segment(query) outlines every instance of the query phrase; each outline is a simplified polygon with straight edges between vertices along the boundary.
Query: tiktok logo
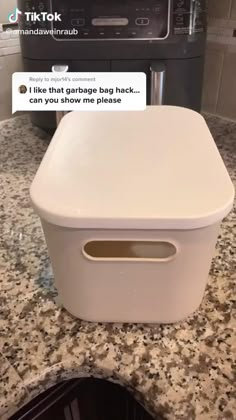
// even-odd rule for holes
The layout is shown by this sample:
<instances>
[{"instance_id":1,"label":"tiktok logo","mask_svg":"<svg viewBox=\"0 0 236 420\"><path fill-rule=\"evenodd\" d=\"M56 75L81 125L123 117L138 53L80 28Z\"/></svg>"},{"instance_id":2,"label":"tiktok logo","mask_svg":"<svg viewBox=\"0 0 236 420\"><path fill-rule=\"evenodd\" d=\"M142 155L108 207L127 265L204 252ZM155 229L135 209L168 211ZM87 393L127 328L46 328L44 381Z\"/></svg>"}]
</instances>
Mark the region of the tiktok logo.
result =
<instances>
[{"instance_id":1,"label":"tiktok logo","mask_svg":"<svg viewBox=\"0 0 236 420\"><path fill-rule=\"evenodd\" d=\"M16 7L13 13L11 13L8 15L8 19L10 23L17 23L19 19L19 16L22 15L22 12Z\"/></svg>"}]
</instances>

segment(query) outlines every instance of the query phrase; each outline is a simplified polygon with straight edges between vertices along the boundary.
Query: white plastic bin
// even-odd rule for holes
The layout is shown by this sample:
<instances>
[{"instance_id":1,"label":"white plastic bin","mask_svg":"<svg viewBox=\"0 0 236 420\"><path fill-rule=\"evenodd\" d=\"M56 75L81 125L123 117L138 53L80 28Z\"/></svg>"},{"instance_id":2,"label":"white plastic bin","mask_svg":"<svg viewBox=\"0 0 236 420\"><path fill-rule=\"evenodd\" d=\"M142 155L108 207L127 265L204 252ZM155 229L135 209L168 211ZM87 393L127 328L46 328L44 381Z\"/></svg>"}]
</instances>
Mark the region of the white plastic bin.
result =
<instances>
[{"instance_id":1,"label":"white plastic bin","mask_svg":"<svg viewBox=\"0 0 236 420\"><path fill-rule=\"evenodd\" d=\"M61 121L31 186L31 198L35 209L41 218L59 294L64 305L75 316L89 321L171 323L184 319L198 308L202 300L221 222L232 208L234 197L234 188L205 121L198 113L182 108L165 106L149 107L143 112L75 112L67 114Z\"/></svg>"}]
</instances>

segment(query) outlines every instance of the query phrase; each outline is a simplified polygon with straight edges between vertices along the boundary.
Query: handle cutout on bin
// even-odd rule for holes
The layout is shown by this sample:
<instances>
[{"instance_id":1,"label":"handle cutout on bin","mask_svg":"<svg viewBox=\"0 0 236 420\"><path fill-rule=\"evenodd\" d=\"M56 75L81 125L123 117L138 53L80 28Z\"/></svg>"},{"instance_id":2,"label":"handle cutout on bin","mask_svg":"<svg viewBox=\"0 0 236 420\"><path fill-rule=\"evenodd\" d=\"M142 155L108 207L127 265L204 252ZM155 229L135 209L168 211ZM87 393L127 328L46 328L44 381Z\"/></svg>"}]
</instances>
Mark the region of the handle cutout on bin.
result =
<instances>
[{"instance_id":1,"label":"handle cutout on bin","mask_svg":"<svg viewBox=\"0 0 236 420\"><path fill-rule=\"evenodd\" d=\"M170 259L176 255L177 251L176 246L169 242L159 241L133 241L111 240L95 240L85 244L84 249L86 256L95 259L113 259L148 260L152 259L165 261Z\"/></svg>"}]
</instances>

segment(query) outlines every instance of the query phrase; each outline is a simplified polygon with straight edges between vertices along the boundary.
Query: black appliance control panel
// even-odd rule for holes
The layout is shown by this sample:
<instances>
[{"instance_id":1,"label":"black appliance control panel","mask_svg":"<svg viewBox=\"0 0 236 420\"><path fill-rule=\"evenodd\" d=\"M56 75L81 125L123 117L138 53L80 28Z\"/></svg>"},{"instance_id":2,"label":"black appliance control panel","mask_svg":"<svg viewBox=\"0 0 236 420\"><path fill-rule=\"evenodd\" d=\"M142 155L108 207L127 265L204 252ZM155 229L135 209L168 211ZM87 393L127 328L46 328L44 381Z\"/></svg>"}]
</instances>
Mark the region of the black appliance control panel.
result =
<instances>
[{"instance_id":1,"label":"black appliance control panel","mask_svg":"<svg viewBox=\"0 0 236 420\"><path fill-rule=\"evenodd\" d=\"M106 40L125 40L129 39L138 40L142 39L158 40L162 40L167 38L170 32L170 24L171 0L74 0L51 0L51 12L61 14L61 21L54 21L52 24L54 32L53 37L58 40L94 40L99 41Z\"/></svg>"},{"instance_id":2,"label":"black appliance control panel","mask_svg":"<svg viewBox=\"0 0 236 420\"><path fill-rule=\"evenodd\" d=\"M198 33L202 33L206 32L207 21L206 4L206 0L173 0L173 25L172 32L176 35L192 35Z\"/></svg>"}]
</instances>

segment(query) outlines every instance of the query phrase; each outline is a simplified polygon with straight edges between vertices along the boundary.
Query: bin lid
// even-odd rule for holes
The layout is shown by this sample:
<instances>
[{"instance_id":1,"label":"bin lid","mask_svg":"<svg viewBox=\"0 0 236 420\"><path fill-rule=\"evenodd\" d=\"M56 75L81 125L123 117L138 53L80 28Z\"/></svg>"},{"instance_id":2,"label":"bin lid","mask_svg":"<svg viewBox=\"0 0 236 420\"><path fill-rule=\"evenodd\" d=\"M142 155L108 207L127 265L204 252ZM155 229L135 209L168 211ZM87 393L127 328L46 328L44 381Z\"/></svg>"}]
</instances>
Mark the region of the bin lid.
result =
<instances>
[{"instance_id":1,"label":"bin lid","mask_svg":"<svg viewBox=\"0 0 236 420\"><path fill-rule=\"evenodd\" d=\"M143 111L129 112L73 112L66 115L62 120L53 138L38 170L30 190L33 206L42 219L57 225L74 228L143 229L194 229L210 225L223 219L232 208L234 197L234 188L214 141L203 117L196 112L184 108L168 106L152 106Z\"/></svg>"}]
</instances>

